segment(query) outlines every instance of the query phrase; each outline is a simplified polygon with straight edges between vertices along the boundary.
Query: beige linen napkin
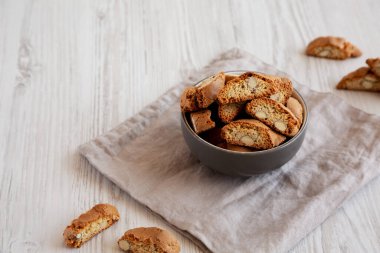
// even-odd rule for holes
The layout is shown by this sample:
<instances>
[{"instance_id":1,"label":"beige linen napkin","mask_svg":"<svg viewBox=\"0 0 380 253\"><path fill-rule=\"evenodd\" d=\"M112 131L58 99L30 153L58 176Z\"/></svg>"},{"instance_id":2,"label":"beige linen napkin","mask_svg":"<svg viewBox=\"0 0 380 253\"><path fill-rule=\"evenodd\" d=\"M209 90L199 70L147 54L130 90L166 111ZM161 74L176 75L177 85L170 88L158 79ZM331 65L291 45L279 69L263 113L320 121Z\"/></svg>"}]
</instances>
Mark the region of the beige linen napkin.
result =
<instances>
[{"instance_id":1,"label":"beige linen napkin","mask_svg":"<svg viewBox=\"0 0 380 253\"><path fill-rule=\"evenodd\" d=\"M290 249L301 239L321 223L350 196L380 172L380 117L368 114L348 105L339 98L330 94L316 92L292 80L295 86L305 98L310 111L309 127L302 147L294 158L279 169L267 174L245 178L230 177L219 174L203 166L191 154L182 137L179 120L180 116L178 98L184 87L218 71L246 69L274 74L286 75L271 66L262 62L248 53L237 49L233 49L223 54L200 71L193 71L187 80L171 89L151 105L109 132L81 146L80 151L89 161L98 170L137 200L160 215L177 228L190 234L202 242L210 251L220 253L243 252L284 252Z\"/></svg>"}]
</instances>

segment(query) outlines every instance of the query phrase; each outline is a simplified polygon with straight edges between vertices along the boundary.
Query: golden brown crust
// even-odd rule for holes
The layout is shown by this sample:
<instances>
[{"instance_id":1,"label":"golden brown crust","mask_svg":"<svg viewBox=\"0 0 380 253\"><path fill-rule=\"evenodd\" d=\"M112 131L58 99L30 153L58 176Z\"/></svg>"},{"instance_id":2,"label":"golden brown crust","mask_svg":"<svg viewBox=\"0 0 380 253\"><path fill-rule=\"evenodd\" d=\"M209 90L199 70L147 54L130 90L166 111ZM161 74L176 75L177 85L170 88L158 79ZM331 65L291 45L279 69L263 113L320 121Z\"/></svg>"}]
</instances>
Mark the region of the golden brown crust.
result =
<instances>
[{"instance_id":1,"label":"golden brown crust","mask_svg":"<svg viewBox=\"0 0 380 253\"><path fill-rule=\"evenodd\" d=\"M306 54L310 56L320 57L325 58L343 60L352 57L358 57L362 54L359 48L358 48L351 43L345 39L340 37L326 36L328 37L319 37L310 42L306 50Z\"/></svg>"},{"instance_id":2,"label":"golden brown crust","mask_svg":"<svg viewBox=\"0 0 380 253\"><path fill-rule=\"evenodd\" d=\"M196 97L197 89L194 87L187 87L183 92L180 99L180 103L181 111L184 112L190 112L198 110L197 102Z\"/></svg>"},{"instance_id":3,"label":"golden brown crust","mask_svg":"<svg viewBox=\"0 0 380 253\"><path fill-rule=\"evenodd\" d=\"M199 136L206 141L216 146L217 146L224 142L224 141L221 136L221 128L216 127L214 128L209 130L205 132L200 134Z\"/></svg>"},{"instance_id":4,"label":"golden brown crust","mask_svg":"<svg viewBox=\"0 0 380 253\"><path fill-rule=\"evenodd\" d=\"M336 87L338 89L358 90L369 91L380 91L380 77L376 76L375 74L371 72L370 68L366 67L362 67L350 73L343 77Z\"/></svg>"},{"instance_id":5,"label":"golden brown crust","mask_svg":"<svg viewBox=\"0 0 380 253\"><path fill-rule=\"evenodd\" d=\"M223 87L225 83L225 73L221 72L217 74L208 78L200 83L197 87L197 95L196 93L197 100L197 104L199 108L206 108L212 104L217 98L217 96L219 92Z\"/></svg>"},{"instance_id":6,"label":"golden brown crust","mask_svg":"<svg viewBox=\"0 0 380 253\"><path fill-rule=\"evenodd\" d=\"M113 206L109 204L97 204L91 209L85 213L81 214L78 218L72 221L71 225L67 226L63 234L67 246L72 247L79 248L84 243L90 239L94 236L112 225L119 220L120 216L118 210Z\"/></svg>"},{"instance_id":7,"label":"golden brown crust","mask_svg":"<svg viewBox=\"0 0 380 253\"><path fill-rule=\"evenodd\" d=\"M255 98L260 97L269 96L275 93L275 89L273 81L263 75L256 73L252 72L248 72L241 75L237 78L230 80L220 91L218 95L218 102L221 104L227 104L244 102Z\"/></svg>"},{"instance_id":8,"label":"golden brown crust","mask_svg":"<svg viewBox=\"0 0 380 253\"><path fill-rule=\"evenodd\" d=\"M242 119L230 123L222 128L222 138L229 144L237 145L242 146L249 147L257 149L269 149L277 146L287 139L283 136L274 132L268 127L259 121L252 119Z\"/></svg>"},{"instance_id":9,"label":"golden brown crust","mask_svg":"<svg viewBox=\"0 0 380 253\"><path fill-rule=\"evenodd\" d=\"M225 84L229 81L234 79L240 76L237 75L225 74Z\"/></svg>"},{"instance_id":10,"label":"golden brown crust","mask_svg":"<svg viewBox=\"0 0 380 253\"><path fill-rule=\"evenodd\" d=\"M284 135L291 137L295 135L299 130L299 123L297 119L290 110L280 103L268 98L258 98L253 100L246 105L246 112L253 117L259 120L271 128Z\"/></svg>"},{"instance_id":11,"label":"golden brown crust","mask_svg":"<svg viewBox=\"0 0 380 253\"><path fill-rule=\"evenodd\" d=\"M371 69L372 72L376 75L380 77L380 58L370 58L366 60L366 62Z\"/></svg>"},{"instance_id":12,"label":"golden brown crust","mask_svg":"<svg viewBox=\"0 0 380 253\"><path fill-rule=\"evenodd\" d=\"M132 253L148 252L163 253L180 253L180 245L178 241L172 234L165 230L159 228L153 227L139 227L126 231L122 237L118 240L118 244L120 248L124 251Z\"/></svg>"},{"instance_id":13,"label":"golden brown crust","mask_svg":"<svg viewBox=\"0 0 380 253\"><path fill-rule=\"evenodd\" d=\"M276 92L269 97L270 98L280 103L285 104L293 92L293 86L291 80L285 77L267 75L265 75L273 81Z\"/></svg>"},{"instance_id":14,"label":"golden brown crust","mask_svg":"<svg viewBox=\"0 0 380 253\"><path fill-rule=\"evenodd\" d=\"M190 118L194 131L198 134L206 131L215 127L215 123L211 118L211 110L201 110L203 111L194 112L190 113Z\"/></svg>"},{"instance_id":15,"label":"golden brown crust","mask_svg":"<svg viewBox=\"0 0 380 253\"><path fill-rule=\"evenodd\" d=\"M245 103L246 102L242 102L240 103L224 104L219 104L218 107L218 115L222 122L227 123L231 122L234 118L236 118L239 113L244 109Z\"/></svg>"}]
</instances>

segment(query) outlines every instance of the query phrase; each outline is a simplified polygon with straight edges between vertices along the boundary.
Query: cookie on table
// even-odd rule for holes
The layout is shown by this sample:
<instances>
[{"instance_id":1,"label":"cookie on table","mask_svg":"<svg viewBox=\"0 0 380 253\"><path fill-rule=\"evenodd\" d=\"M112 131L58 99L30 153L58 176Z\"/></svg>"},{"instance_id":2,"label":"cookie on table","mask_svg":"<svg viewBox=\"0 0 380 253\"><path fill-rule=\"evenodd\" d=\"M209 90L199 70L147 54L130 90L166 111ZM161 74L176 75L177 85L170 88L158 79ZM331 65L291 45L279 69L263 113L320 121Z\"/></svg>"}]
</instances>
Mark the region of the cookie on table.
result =
<instances>
[{"instance_id":1,"label":"cookie on table","mask_svg":"<svg viewBox=\"0 0 380 253\"><path fill-rule=\"evenodd\" d=\"M190 113L190 118L193 128L194 131L198 134L206 131L211 129L215 127L215 123L211 118L211 110L203 110L199 111Z\"/></svg>"},{"instance_id":2,"label":"cookie on table","mask_svg":"<svg viewBox=\"0 0 380 253\"><path fill-rule=\"evenodd\" d=\"M251 116L259 120L278 132L286 136L293 137L299 130L299 123L297 118L293 114L290 110L280 103L268 98L257 98L247 103L246 108L246 112Z\"/></svg>"},{"instance_id":3,"label":"cookie on table","mask_svg":"<svg viewBox=\"0 0 380 253\"><path fill-rule=\"evenodd\" d=\"M194 87L187 87L183 92L180 99L180 103L181 111L184 112L188 112L197 111L199 108L197 104L196 93L197 95L197 89Z\"/></svg>"},{"instance_id":4,"label":"cookie on table","mask_svg":"<svg viewBox=\"0 0 380 253\"><path fill-rule=\"evenodd\" d=\"M371 91L380 91L380 77L376 76L368 67L362 67L350 73L343 77L336 87L338 89L356 90Z\"/></svg>"},{"instance_id":5,"label":"cookie on table","mask_svg":"<svg viewBox=\"0 0 380 253\"><path fill-rule=\"evenodd\" d=\"M380 77L380 58L370 58L366 60L367 65L370 67L372 72L376 75Z\"/></svg>"},{"instance_id":6,"label":"cookie on table","mask_svg":"<svg viewBox=\"0 0 380 253\"><path fill-rule=\"evenodd\" d=\"M335 59L342 60L352 57L358 57L362 54L359 48L358 48L351 43L345 39L340 37L326 36L328 37L319 37L310 42L306 50L306 55L312 56L331 59Z\"/></svg>"},{"instance_id":7,"label":"cookie on table","mask_svg":"<svg viewBox=\"0 0 380 253\"><path fill-rule=\"evenodd\" d=\"M222 72L219 73L206 79L200 83L197 87L197 92L196 96L197 100L197 104L199 108L206 108L214 102L217 98L217 96L219 92L223 87L225 83L225 74Z\"/></svg>"},{"instance_id":8,"label":"cookie on table","mask_svg":"<svg viewBox=\"0 0 380 253\"><path fill-rule=\"evenodd\" d=\"M257 120L251 119L243 119L241 120L234 121L224 126L221 134L223 139L229 144L254 148L257 149L269 149L277 146L285 141L286 137L279 134L270 129L269 127Z\"/></svg>"},{"instance_id":9,"label":"cookie on table","mask_svg":"<svg viewBox=\"0 0 380 253\"><path fill-rule=\"evenodd\" d=\"M290 97L287 102L286 105L287 108L295 115L299 122L299 125L301 125L303 121L303 108L299 101L296 99L292 97Z\"/></svg>"},{"instance_id":10,"label":"cookie on table","mask_svg":"<svg viewBox=\"0 0 380 253\"><path fill-rule=\"evenodd\" d=\"M177 239L169 232L159 228L153 227L139 227L126 231L122 237L118 240L118 244L121 250L131 253L180 253L180 245Z\"/></svg>"},{"instance_id":11,"label":"cookie on table","mask_svg":"<svg viewBox=\"0 0 380 253\"><path fill-rule=\"evenodd\" d=\"M245 103L246 102L241 102L241 103L221 104L218 105L218 115L221 121L225 123L228 123L235 119L239 113L244 109Z\"/></svg>"},{"instance_id":12,"label":"cookie on table","mask_svg":"<svg viewBox=\"0 0 380 253\"><path fill-rule=\"evenodd\" d=\"M71 225L67 226L63 234L65 241L66 245L70 247L77 248L81 247L83 243L89 240L97 234L111 226L117 221L119 220L120 216L118 210L113 206L109 204L97 204L91 209L85 213L81 214L78 218L72 221Z\"/></svg>"},{"instance_id":13,"label":"cookie on table","mask_svg":"<svg viewBox=\"0 0 380 253\"><path fill-rule=\"evenodd\" d=\"M285 77L276 76L264 74L262 74L273 81L275 88L275 93L271 95L270 96L271 99L283 104L286 104L287 101L292 94L293 92L293 86L291 80Z\"/></svg>"},{"instance_id":14,"label":"cookie on table","mask_svg":"<svg viewBox=\"0 0 380 253\"><path fill-rule=\"evenodd\" d=\"M257 73L252 72L248 72L241 75L237 78L233 79L226 83L224 87L220 91L218 95L218 100L219 104L225 104L238 103L250 100L258 97L269 96L275 93L275 88L272 80L264 76Z\"/></svg>"}]
</instances>

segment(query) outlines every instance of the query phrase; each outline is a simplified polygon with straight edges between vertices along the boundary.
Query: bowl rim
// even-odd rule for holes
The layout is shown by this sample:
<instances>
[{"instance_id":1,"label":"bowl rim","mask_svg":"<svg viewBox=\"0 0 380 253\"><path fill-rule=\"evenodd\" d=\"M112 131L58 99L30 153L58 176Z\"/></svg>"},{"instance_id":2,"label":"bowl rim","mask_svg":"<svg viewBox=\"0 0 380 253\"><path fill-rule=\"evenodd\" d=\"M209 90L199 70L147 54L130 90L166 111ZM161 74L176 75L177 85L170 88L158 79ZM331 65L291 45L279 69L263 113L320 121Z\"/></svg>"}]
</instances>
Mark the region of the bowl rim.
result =
<instances>
[{"instance_id":1,"label":"bowl rim","mask_svg":"<svg viewBox=\"0 0 380 253\"><path fill-rule=\"evenodd\" d=\"M286 142L276 147L270 149L264 150L260 150L252 152L244 152L234 151L222 148L214 145L201 138L199 135L197 135L189 124L189 123L184 112L181 112L181 119L192 136L196 138L199 141L215 149L226 153L233 154L237 155L237 154L245 156L254 156L264 154L268 154L273 153L286 148L298 139L306 129L309 119L309 112L308 107L302 95L294 88L293 90L298 96L301 100L304 106L304 116L303 123L300 129L296 135ZM225 74L235 74L239 75L246 72L250 72L263 73L258 71L238 70L232 70L228 71L224 71ZM202 79L194 84L193 86L197 86L203 81L210 77L210 76Z\"/></svg>"}]
</instances>

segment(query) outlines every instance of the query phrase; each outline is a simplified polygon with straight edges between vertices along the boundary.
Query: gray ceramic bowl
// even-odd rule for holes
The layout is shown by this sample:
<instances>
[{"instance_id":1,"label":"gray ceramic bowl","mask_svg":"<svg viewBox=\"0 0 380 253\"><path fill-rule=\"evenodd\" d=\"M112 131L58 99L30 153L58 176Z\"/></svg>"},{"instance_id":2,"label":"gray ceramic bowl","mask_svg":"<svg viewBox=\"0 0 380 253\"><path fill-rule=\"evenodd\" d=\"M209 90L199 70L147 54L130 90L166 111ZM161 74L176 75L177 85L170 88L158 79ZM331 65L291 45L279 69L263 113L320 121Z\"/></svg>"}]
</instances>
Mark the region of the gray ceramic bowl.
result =
<instances>
[{"instance_id":1,"label":"gray ceramic bowl","mask_svg":"<svg viewBox=\"0 0 380 253\"><path fill-rule=\"evenodd\" d=\"M305 102L301 95L295 90L294 91L293 96L300 102L304 110L304 120L301 128L298 134L277 147L267 150L251 152L239 152L227 150L214 145L204 140L193 131L184 113L181 114L181 126L184 138L192 153L205 165L214 170L225 174L237 176L250 176L267 172L279 168L290 160L299 150L303 142L305 135L308 122L308 110ZM224 73L232 75L238 75L247 71L231 71ZM202 80L195 84L198 85Z\"/></svg>"}]
</instances>

